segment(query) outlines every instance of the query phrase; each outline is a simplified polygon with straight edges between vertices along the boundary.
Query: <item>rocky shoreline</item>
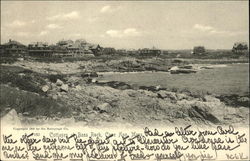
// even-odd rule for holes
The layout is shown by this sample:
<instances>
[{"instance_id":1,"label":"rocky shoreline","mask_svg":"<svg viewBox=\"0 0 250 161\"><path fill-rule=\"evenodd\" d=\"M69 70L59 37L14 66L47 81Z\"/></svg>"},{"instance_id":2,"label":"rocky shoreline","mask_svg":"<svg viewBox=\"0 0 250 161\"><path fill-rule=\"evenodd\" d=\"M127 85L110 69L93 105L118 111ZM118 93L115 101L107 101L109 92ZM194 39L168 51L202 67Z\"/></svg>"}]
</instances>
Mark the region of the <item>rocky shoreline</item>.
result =
<instances>
[{"instance_id":1,"label":"rocky shoreline","mask_svg":"<svg viewBox=\"0 0 250 161\"><path fill-rule=\"evenodd\" d=\"M30 63L20 62L9 66L4 64L1 68L5 70L6 75L1 80L1 95L7 95L3 98L1 105L1 113L3 120L7 120L13 115L17 115L19 119L13 120L25 124L42 124L55 121L64 120L69 123L80 123L84 126L99 126L103 124L120 123L126 123L131 125L150 125L161 124L165 125L190 124L194 124L215 125L220 124L225 125L230 124L246 126L249 122L249 96L234 96L234 100L230 104L231 96L218 96L211 94L195 94L189 91L174 91L158 86L138 86L116 81L99 81L96 79L102 72L92 71L90 67L84 62L79 62L75 64L60 64L54 65ZM36 97L38 103L33 103L32 108L27 108L30 97ZM210 70L203 67L213 68L217 66L212 66L196 65L191 66L200 70ZM15 73L8 69L11 67L15 69ZM41 105L42 100L49 103ZM26 84L19 83L26 80ZM15 100L6 98L15 97ZM26 103L17 103L18 100ZM53 105L52 110L49 104ZM141 71L144 72L153 72L151 71ZM237 106L233 103L238 102ZM30 91L31 87L35 89ZM5 91L14 91L9 93ZM28 82L29 86L25 87ZM81 67L85 64L85 68ZM16 93L19 93L18 97Z\"/></svg>"}]
</instances>

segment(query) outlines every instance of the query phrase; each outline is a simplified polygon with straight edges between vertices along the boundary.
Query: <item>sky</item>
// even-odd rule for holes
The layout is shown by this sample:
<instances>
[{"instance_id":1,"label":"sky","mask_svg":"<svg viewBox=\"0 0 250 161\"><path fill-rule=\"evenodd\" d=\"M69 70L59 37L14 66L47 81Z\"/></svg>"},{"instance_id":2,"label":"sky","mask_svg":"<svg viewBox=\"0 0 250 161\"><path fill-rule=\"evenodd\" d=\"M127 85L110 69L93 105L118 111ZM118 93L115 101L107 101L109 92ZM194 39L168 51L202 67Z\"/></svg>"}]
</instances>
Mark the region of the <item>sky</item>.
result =
<instances>
[{"instance_id":1,"label":"sky","mask_svg":"<svg viewBox=\"0 0 250 161\"><path fill-rule=\"evenodd\" d=\"M235 42L245 42L249 43L249 30L248 1L153 1L72 1L1 1L1 44L8 42L9 39L16 40L26 45L32 42L43 41L53 44L63 39L65 40L70 39L74 40L79 39L84 39L88 42L98 44L105 47L115 47L117 50L122 48L129 49L148 48L155 47L161 49L191 49L197 45L202 45L209 49L231 49Z\"/></svg>"}]
</instances>

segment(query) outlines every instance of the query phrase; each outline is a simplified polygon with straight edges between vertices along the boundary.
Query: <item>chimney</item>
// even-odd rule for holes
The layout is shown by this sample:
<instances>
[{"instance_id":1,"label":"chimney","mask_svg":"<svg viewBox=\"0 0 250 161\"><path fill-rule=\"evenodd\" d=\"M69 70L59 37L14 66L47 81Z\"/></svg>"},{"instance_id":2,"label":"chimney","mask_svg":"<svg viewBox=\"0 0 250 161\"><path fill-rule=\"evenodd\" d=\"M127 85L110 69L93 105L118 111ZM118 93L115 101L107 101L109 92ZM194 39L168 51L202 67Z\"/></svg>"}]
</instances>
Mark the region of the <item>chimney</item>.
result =
<instances>
[{"instance_id":1,"label":"chimney","mask_svg":"<svg viewBox=\"0 0 250 161\"><path fill-rule=\"evenodd\" d=\"M11 39L9 39L9 42L11 42Z\"/></svg>"}]
</instances>

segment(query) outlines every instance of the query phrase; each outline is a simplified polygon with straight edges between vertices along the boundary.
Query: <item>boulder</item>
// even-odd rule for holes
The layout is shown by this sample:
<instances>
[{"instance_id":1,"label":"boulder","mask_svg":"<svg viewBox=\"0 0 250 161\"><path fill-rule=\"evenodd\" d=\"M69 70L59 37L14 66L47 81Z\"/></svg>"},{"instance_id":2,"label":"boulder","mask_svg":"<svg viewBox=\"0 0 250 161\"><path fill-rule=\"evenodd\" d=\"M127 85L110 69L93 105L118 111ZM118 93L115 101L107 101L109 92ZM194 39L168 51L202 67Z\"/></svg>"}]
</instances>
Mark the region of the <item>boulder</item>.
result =
<instances>
[{"instance_id":1,"label":"boulder","mask_svg":"<svg viewBox=\"0 0 250 161\"><path fill-rule=\"evenodd\" d=\"M92 83L96 83L98 81L96 79L92 79L91 81Z\"/></svg>"},{"instance_id":2,"label":"boulder","mask_svg":"<svg viewBox=\"0 0 250 161\"><path fill-rule=\"evenodd\" d=\"M4 115L1 119L1 124L10 125L16 125L20 126L21 124L21 122L17 113L15 109L10 110L6 115Z\"/></svg>"},{"instance_id":3,"label":"boulder","mask_svg":"<svg viewBox=\"0 0 250 161\"><path fill-rule=\"evenodd\" d=\"M18 75L21 77L25 76L25 73L19 73Z\"/></svg>"},{"instance_id":4,"label":"boulder","mask_svg":"<svg viewBox=\"0 0 250 161\"><path fill-rule=\"evenodd\" d=\"M68 85L67 84L63 84L60 89L60 90L64 92L68 92Z\"/></svg>"},{"instance_id":5,"label":"boulder","mask_svg":"<svg viewBox=\"0 0 250 161\"><path fill-rule=\"evenodd\" d=\"M178 74L183 73L184 74L195 73L198 71L193 69L194 68L188 69L191 67L188 66L184 68L185 67L181 67L175 66L171 68L170 71L171 74Z\"/></svg>"},{"instance_id":6,"label":"boulder","mask_svg":"<svg viewBox=\"0 0 250 161\"><path fill-rule=\"evenodd\" d=\"M220 123L220 116L217 117L217 112L215 111L207 105L201 102L197 102L193 104L192 104L188 111L188 115L192 118L194 118L199 119L204 121L208 121L212 123L216 123L214 124Z\"/></svg>"},{"instance_id":7,"label":"boulder","mask_svg":"<svg viewBox=\"0 0 250 161\"><path fill-rule=\"evenodd\" d=\"M52 95L52 98L55 100L59 99L58 98L58 96L56 95Z\"/></svg>"},{"instance_id":8,"label":"boulder","mask_svg":"<svg viewBox=\"0 0 250 161\"><path fill-rule=\"evenodd\" d=\"M78 85L76 86L75 87L76 90L81 90L83 88L79 85Z\"/></svg>"},{"instance_id":9,"label":"boulder","mask_svg":"<svg viewBox=\"0 0 250 161\"><path fill-rule=\"evenodd\" d=\"M176 95L178 100L188 99L188 96L185 94L181 93L177 93Z\"/></svg>"},{"instance_id":10,"label":"boulder","mask_svg":"<svg viewBox=\"0 0 250 161\"><path fill-rule=\"evenodd\" d=\"M206 95L205 97L204 95L204 100L207 102L218 102L216 103L220 102L220 100L212 96L208 95Z\"/></svg>"},{"instance_id":11,"label":"boulder","mask_svg":"<svg viewBox=\"0 0 250 161\"><path fill-rule=\"evenodd\" d=\"M102 103L104 104L100 104L95 107L94 106L94 110L102 112L106 112L110 111L111 106L110 105L109 103Z\"/></svg>"},{"instance_id":12,"label":"boulder","mask_svg":"<svg viewBox=\"0 0 250 161\"><path fill-rule=\"evenodd\" d=\"M96 72L92 72L88 75L91 77L98 77L98 74Z\"/></svg>"},{"instance_id":13,"label":"boulder","mask_svg":"<svg viewBox=\"0 0 250 161\"><path fill-rule=\"evenodd\" d=\"M163 98L162 99L166 98L170 98L172 100L177 100L176 94L174 92L170 92L162 90L158 91L160 92L157 92L159 98Z\"/></svg>"},{"instance_id":14,"label":"boulder","mask_svg":"<svg viewBox=\"0 0 250 161\"><path fill-rule=\"evenodd\" d=\"M238 97L238 102L249 102L249 97L240 97L239 99Z\"/></svg>"},{"instance_id":15,"label":"boulder","mask_svg":"<svg viewBox=\"0 0 250 161\"><path fill-rule=\"evenodd\" d=\"M42 90L43 92L47 92L49 90L49 86L48 85L44 85L42 88Z\"/></svg>"},{"instance_id":16,"label":"boulder","mask_svg":"<svg viewBox=\"0 0 250 161\"><path fill-rule=\"evenodd\" d=\"M62 86L64 84L63 81L62 81L59 79L57 79L56 84L58 86Z\"/></svg>"}]
</instances>

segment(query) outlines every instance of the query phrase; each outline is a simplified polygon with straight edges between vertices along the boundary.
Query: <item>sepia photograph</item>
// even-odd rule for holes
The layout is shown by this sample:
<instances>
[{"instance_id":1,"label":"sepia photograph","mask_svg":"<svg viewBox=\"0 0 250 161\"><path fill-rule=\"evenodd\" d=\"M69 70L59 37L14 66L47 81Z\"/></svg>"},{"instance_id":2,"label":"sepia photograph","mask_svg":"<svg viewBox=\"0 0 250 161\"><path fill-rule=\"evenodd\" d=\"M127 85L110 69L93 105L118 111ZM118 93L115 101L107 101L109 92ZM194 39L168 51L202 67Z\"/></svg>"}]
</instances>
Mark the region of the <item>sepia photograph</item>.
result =
<instances>
[{"instance_id":1,"label":"sepia photograph","mask_svg":"<svg viewBox=\"0 0 250 161\"><path fill-rule=\"evenodd\" d=\"M143 128L146 136L151 136L151 131L147 127L157 128L183 126L186 136L186 129L193 127L217 127L216 134L239 134L234 132L234 128L243 128L249 131L249 1L34 1L5 1L1 2L0 88L0 97L1 135L10 127L73 127L77 129L85 128L94 129L110 128L117 129L121 128L130 129ZM152 160L176 159L181 158L181 152L175 152L175 157L160 157L156 155L154 159L149 154L141 158L129 152L130 158L125 160ZM248 154L236 155L226 155L228 160L233 159L248 160ZM95 157L87 152L89 160L115 160L115 158ZM7 160L14 159L6 150L0 154ZM10 138L6 133L1 140L4 144L11 143ZM34 160L47 159L32 151ZM19 156L15 153L15 159L33 160ZM184 160L198 160L186 155ZM204 155L200 155L197 159L208 159ZM160 136L155 128L153 136ZM240 139L244 138L244 134L237 139L240 147ZM221 126L227 126L229 130L222 130ZM181 135L175 127L176 137ZM220 149L225 150L231 149L225 147ZM126 161L121 158L116 161ZM60 160L65 158L56 156Z\"/></svg>"}]
</instances>

